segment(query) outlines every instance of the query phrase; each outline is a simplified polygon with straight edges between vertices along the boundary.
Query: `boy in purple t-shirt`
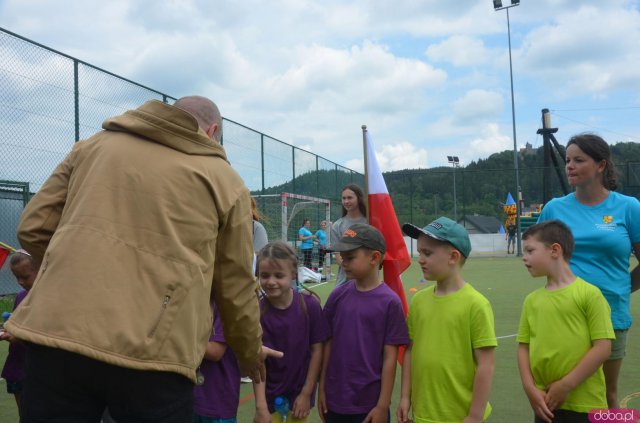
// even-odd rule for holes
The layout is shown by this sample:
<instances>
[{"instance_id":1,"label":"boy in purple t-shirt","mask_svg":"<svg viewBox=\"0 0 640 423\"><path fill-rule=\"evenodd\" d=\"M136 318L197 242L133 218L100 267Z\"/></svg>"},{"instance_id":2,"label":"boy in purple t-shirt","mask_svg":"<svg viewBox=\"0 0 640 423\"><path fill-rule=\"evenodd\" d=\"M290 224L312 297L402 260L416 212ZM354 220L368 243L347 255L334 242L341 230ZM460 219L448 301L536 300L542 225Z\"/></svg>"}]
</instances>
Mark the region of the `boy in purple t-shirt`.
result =
<instances>
[{"instance_id":1,"label":"boy in purple t-shirt","mask_svg":"<svg viewBox=\"0 0 640 423\"><path fill-rule=\"evenodd\" d=\"M389 418L389 409L395 376L398 347L409 343L408 332L400 298L379 279L379 271L386 248L384 238L378 230L368 224L354 224L344 232L340 240L332 245L332 250L340 252L342 259L342 265L349 281L334 289L323 308L333 337L325 343L319 391L318 406L321 419L326 423L349 422L362 422L369 417L372 423L387 422Z\"/></svg>"},{"instance_id":2,"label":"boy in purple t-shirt","mask_svg":"<svg viewBox=\"0 0 640 423\"><path fill-rule=\"evenodd\" d=\"M215 306L213 310L214 319L213 324L213 332L209 340L205 355L198 372L198 377L204 377L203 384L194 386L194 423L236 423L236 416L239 404L240 386L240 371L236 357L232 350L228 348L224 336L222 322Z\"/></svg>"},{"instance_id":3,"label":"boy in purple t-shirt","mask_svg":"<svg viewBox=\"0 0 640 423\"><path fill-rule=\"evenodd\" d=\"M21 393L23 389L23 382L25 378L25 367L26 349L24 345L18 341L8 332L0 331L0 340L5 340L10 342L7 358L0 377L5 378L7 385L7 392L14 395L19 412L20 410ZM13 310L25 299L37 276L38 269L30 255L25 250L19 250L10 258L10 267L18 283L23 289L17 295L14 303Z\"/></svg>"}]
</instances>

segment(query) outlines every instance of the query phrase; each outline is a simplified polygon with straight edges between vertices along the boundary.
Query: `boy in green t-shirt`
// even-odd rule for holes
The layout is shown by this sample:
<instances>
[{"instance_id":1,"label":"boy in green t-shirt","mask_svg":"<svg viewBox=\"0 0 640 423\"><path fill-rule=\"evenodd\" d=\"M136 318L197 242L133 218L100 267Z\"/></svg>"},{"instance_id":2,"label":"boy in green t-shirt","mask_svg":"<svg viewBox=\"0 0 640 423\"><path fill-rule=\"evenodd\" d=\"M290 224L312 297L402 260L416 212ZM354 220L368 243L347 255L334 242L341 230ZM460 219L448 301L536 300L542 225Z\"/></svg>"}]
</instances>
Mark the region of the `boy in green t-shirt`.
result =
<instances>
[{"instance_id":1,"label":"boy in green t-shirt","mask_svg":"<svg viewBox=\"0 0 640 423\"><path fill-rule=\"evenodd\" d=\"M545 287L535 290L525 298L518 333L518 363L523 386L535 415L535 422L564 423L589 422L588 411L607 408L606 389L602 366L610 354L611 340L615 338L610 316L610 307L599 289L574 275L569 266L569 261L574 248L574 241L570 229L560 221L552 220L532 226L523 234L524 246L524 263L532 277L546 276L547 280Z\"/></svg>"},{"instance_id":2,"label":"boy in green t-shirt","mask_svg":"<svg viewBox=\"0 0 640 423\"><path fill-rule=\"evenodd\" d=\"M488 400L491 388L494 366L494 352L497 342L494 331L494 321L491 306L488 300L462 279L461 269L471 250L470 240L467 231L460 225L445 217L441 217L421 229L411 224L402 225L404 233L418 241L419 263L425 279L434 280L436 284L417 293L411 303L407 319L411 344L405 351L402 373L401 398L397 412L398 422L409 422L409 410L413 408L413 422L418 423L451 422L478 423L483 421L489 416L491 409Z\"/></svg>"}]
</instances>

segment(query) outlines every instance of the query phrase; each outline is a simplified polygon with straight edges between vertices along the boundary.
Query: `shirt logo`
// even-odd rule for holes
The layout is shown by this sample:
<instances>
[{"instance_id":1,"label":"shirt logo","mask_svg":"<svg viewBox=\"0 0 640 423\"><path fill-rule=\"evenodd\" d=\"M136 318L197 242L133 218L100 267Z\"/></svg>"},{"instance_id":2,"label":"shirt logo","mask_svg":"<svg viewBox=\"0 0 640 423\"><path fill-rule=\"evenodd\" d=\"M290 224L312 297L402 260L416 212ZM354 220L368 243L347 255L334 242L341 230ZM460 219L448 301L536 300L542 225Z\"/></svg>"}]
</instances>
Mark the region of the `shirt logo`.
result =
<instances>
[{"instance_id":1,"label":"shirt logo","mask_svg":"<svg viewBox=\"0 0 640 423\"><path fill-rule=\"evenodd\" d=\"M609 224L613 222L613 216L609 215L605 215L604 217L603 215L603 221L605 224Z\"/></svg>"}]
</instances>

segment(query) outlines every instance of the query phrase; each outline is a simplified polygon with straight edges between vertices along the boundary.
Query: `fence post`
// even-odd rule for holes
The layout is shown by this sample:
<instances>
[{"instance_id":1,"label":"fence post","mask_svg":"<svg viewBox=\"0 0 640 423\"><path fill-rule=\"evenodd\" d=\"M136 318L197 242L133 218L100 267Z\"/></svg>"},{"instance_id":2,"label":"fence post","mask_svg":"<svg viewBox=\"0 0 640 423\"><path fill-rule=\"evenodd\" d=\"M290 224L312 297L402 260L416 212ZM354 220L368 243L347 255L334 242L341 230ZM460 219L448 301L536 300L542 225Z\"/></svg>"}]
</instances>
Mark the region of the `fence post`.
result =
<instances>
[{"instance_id":1,"label":"fence post","mask_svg":"<svg viewBox=\"0 0 640 423\"><path fill-rule=\"evenodd\" d=\"M261 144L261 194L264 195L265 193L265 177L264 164L265 166L264 159L264 134L260 132Z\"/></svg>"},{"instance_id":2,"label":"fence post","mask_svg":"<svg viewBox=\"0 0 640 423\"><path fill-rule=\"evenodd\" d=\"M296 177L295 170L295 147L292 146L291 150L292 152L292 192L294 193L296 192L295 187L295 181Z\"/></svg>"},{"instance_id":3,"label":"fence post","mask_svg":"<svg viewBox=\"0 0 640 423\"><path fill-rule=\"evenodd\" d=\"M76 142L80 140L79 121L79 81L78 60L76 59L73 60L74 66L74 96L75 128L75 140Z\"/></svg>"}]
</instances>

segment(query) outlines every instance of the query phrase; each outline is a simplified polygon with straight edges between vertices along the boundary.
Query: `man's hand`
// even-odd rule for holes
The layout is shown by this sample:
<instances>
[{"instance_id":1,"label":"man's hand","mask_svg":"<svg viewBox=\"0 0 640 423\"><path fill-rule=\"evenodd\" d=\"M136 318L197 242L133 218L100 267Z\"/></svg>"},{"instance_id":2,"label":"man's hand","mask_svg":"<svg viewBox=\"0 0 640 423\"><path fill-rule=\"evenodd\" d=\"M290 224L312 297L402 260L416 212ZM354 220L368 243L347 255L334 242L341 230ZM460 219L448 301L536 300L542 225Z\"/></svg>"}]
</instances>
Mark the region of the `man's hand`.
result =
<instances>
[{"instance_id":1,"label":"man's hand","mask_svg":"<svg viewBox=\"0 0 640 423\"><path fill-rule=\"evenodd\" d=\"M259 356L257 361L249 368L244 371L243 374L251 378L253 382L260 383L266 381L266 377L265 360L270 357L273 358L281 358L284 356L283 352L277 351L267 347L262 346L262 350Z\"/></svg>"},{"instance_id":2,"label":"man's hand","mask_svg":"<svg viewBox=\"0 0 640 423\"><path fill-rule=\"evenodd\" d=\"M8 332L7 331L2 329L1 331L0 329L0 341L4 340L9 342L12 343L16 341L16 338Z\"/></svg>"}]
</instances>

